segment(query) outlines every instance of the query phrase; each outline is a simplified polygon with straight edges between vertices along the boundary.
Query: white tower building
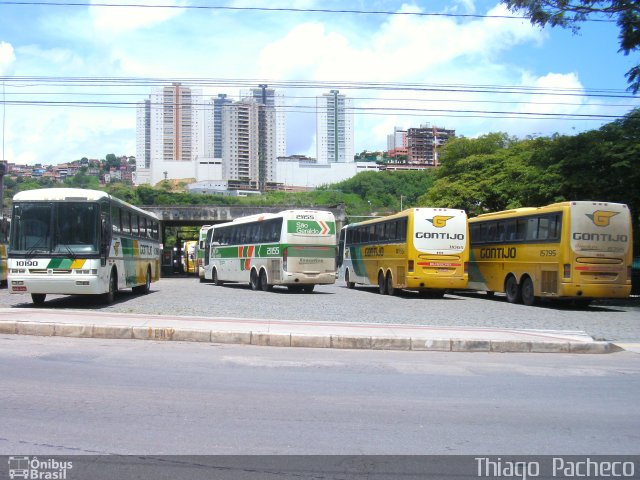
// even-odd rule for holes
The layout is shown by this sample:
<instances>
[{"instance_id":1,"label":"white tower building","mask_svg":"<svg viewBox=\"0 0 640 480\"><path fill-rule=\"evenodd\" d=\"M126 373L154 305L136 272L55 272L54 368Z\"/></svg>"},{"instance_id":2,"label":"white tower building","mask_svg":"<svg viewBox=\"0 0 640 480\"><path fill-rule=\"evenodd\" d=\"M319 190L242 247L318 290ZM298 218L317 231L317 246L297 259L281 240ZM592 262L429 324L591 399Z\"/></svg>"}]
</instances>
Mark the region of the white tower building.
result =
<instances>
[{"instance_id":1,"label":"white tower building","mask_svg":"<svg viewBox=\"0 0 640 480\"><path fill-rule=\"evenodd\" d=\"M196 178L198 158L206 158L213 157L213 110L212 101L204 102L201 90L185 87L178 83L157 89L150 95L150 99L138 104L137 117L137 144L136 155L137 169L136 184L149 183L154 184L164 179Z\"/></svg>"},{"instance_id":2,"label":"white tower building","mask_svg":"<svg viewBox=\"0 0 640 480\"><path fill-rule=\"evenodd\" d=\"M240 95L242 99L249 98L254 99L257 103L265 105L274 109L275 113L275 118L274 135L275 141L274 145L275 151L275 157L282 157L286 156L286 115L284 109L284 97L283 92L270 88L265 84L260 84L259 88L255 88L246 90L241 90Z\"/></svg>"},{"instance_id":3,"label":"white tower building","mask_svg":"<svg viewBox=\"0 0 640 480\"><path fill-rule=\"evenodd\" d=\"M317 158L319 164L336 163L350 163L354 162L355 151L354 142L354 127L353 100L341 95L338 90L331 90L330 92L316 98Z\"/></svg>"},{"instance_id":4,"label":"white tower building","mask_svg":"<svg viewBox=\"0 0 640 480\"><path fill-rule=\"evenodd\" d=\"M249 97L237 102L222 105L222 178L243 188L264 190L266 183L276 181L276 161L274 144L275 140L275 110L271 107L265 107Z\"/></svg>"}]
</instances>

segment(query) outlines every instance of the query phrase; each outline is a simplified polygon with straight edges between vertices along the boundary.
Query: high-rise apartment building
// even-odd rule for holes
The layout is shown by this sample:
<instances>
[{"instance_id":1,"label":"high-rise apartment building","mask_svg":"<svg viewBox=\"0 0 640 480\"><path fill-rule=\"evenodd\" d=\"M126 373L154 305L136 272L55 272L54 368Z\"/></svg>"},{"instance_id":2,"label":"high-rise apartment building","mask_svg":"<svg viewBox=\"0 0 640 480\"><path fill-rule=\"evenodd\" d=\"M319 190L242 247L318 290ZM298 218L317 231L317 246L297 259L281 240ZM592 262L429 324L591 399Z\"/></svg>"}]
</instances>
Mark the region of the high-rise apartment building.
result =
<instances>
[{"instance_id":1,"label":"high-rise apartment building","mask_svg":"<svg viewBox=\"0 0 640 480\"><path fill-rule=\"evenodd\" d=\"M172 85L157 89L151 94L149 99L139 103L137 113L137 145L136 152L137 174L136 183L156 183L166 178L190 178L195 176L196 162L199 157L213 157L213 103L203 101L202 91L182 86L179 82Z\"/></svg>"},{"instance_id":2,"label":"high-rise apartment building","mask_svg":"<svg viewBox=\"0 0 640 480\"><path fill-rule=\"evenodd\" d=\"M390 151L407 147L407 130L399 127L394 127L394 131L393 134L387 136L387 150Z\"/></svg>"},{"instance_id":3,"label":"high-rise apartment building","mask_svg":"<svg viewBox=\"0 0 640 480\"><path fill-rule=\"evenodd\" d=\"M245 99L222 106L222 173L223 179L246 188L264 190L267 183L276 182L275 129L275 110L250 98Z\"/></svg>"},{"instance_id":4,"label":"high-rise apartment building","mask_svg":"<svg viewBox=\"0 0 640 480\"><path fill-rule=\"evenodd\" d=\"M222 109L223 105L232 103L232 99L227 98L227 94L218 94L218 96L213 98L213 118L214 140L213 154L214 158L222 158Z\"/></svg>"},{"instance_id":5,"label":"high-rise apartment building","mask_svg":"<svg viewBox=\"0 0 640 480\"><path fill-rule=\"evenodd\" d=\"M447 142L450 138L455 137L455 130L449 130L435 126L423 125L418 128L409 128L407 131L407 147L408 163L435 166L439 166L439 148Z\"/></svg>"},{"instance_id":6,"label":"high-rise apartment building","mask_svg":"<svg viewBox=\"0 0 640 480\"><path fill-rule=\"evenodd\" d=\"M241 99L253 99L258 103L270 107L273 111L275 121L273 134L275 139L273 146L275 149L275 158L286 156L286 115L284 109L284 97L283 93L272 88L268 88L267 84L261 84L258 88L254 88L246 90L241 90L240 95Z\"/></svg>"},{"instance_id":7,"label":"high-rise apartment building","mask_svg":"<svg viewBox=\"0 0 640 480\"><path fill-rule=\"evenodd\" d=\"M318 163L322 164L333 163L349 163L354 162L355 149L354 144L354 126L353 101L342 94L337 90L331 90L330 92L316 98L317 155Z\"/></svg>"}]
</instances>

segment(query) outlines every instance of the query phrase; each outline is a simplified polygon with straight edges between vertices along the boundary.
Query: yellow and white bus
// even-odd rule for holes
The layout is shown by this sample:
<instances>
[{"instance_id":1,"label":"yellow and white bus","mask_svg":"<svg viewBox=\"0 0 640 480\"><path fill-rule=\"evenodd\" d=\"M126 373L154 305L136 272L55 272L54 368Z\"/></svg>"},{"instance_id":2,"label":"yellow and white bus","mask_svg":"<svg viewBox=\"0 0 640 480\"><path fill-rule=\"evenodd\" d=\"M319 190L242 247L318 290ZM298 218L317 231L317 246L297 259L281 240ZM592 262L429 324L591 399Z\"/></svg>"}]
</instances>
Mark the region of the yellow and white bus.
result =
<instances>
[{"instance_id":1,"label":"yellow and white bus","mask_svg":"<svg viewBox=\"0 0 640 480\"><path fill-rule=\"evenodd\" d=\"M462 210L441 208L412 208L390 216L348 225L342 229L339 241L339 276L350 289L357 285L377 285L380 293L392 295L400 289L416 290L433 297L442 297L447 289L466 288L468 279L469 244L466 212Z\"/></svg>"},{"instance_id":2,"label":"yellow and white bus","mask_svg":"<svg viewBox=\"0 0 640 480\"><path fill-rule=\"evenodd\" d=\"M181 260L182 266L182 271L187 274L197 274L196 266L197 264L197 254L196 250L198 242L199 241L191 240L183 243L182 250L182 256Z\"/></svg>"},{"instance_id":3,"label":"yellow and white bus","mask_svg":"<svg viewBox=\"0 0 640 480\"><path fill-rule=\"evenodd\" d=\"M2 216L0 211L0 286L5 286L7 283L7 253L8 249L9 229L10 224L9 219Z\"/></svg>"},{"instance_id":4,"label":"yellow and white bus","mask_svg":"<svg viewBox=\"0 0 640 480\"><path fill-rule=\"evenodd\" d=\"M523 208L480 215L469 220L471 253L469 288L489 293L504 292L509 302L533 305L538 298L567 299L586 306L594 298L624 298L629 296L631 288L632 242L631 215L627 205L614 203L581 201L559 203L537 208Z\"/></svg>"},{"instance_id":5,"label":"yellow and white bus","mask_svg":"<svg viewBox=\"0 0 640 480\"><path fill-rule=\"evenodd\" d=\"M13 199L12 222L8 260L10 293L19 294L30 293L34 304L44 303L47 294L102 294L107 303L112 302L118 289L131 286L136 293L148 293L151 282L159 279L161 246L158 218L152 214L115 198L104 192L85 189L54 188L25 191L16 194Z\"/></svg>"},{"instance_id":6,"label":"yellow and white bus","mask_svg":"<svg viewBox=\"0 0 640 480\"><path fill-rule=\"evenodd\" d=\"M221 285L225 282L248 282L252 289L268 291L275 285L287 286L291 292L301 291L312 292L315 285L334 284L336 277L336 227L334 215L330 211L310 210L287 210L276 214L268 213L239 218L231 222L215 225L208 231L209 247L209 262L205 266L205 279Z\"/></svg>"}]
</instances>

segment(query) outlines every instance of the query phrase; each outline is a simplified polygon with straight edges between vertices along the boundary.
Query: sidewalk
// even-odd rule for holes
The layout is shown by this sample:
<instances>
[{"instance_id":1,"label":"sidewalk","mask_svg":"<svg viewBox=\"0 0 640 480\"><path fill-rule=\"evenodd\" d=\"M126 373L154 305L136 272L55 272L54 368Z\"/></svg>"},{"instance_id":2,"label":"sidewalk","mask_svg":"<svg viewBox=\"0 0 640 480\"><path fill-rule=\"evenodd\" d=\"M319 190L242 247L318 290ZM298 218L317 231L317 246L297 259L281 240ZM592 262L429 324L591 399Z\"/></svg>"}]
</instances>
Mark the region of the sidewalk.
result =
<instances>
[{"instance_id":1,"label":"sidewalk","mask_svg":"<svg viewBox=\"0 0 640 480\"><path fill-rule=\"evenodd\" d=\"M97 312L92 311L0 308L0 334L4 334L169 341L186 341L267 346L290 347L466 352L573 353L610 353L623 350L620 346L610 342L595 341L583 331L531 330L488 328L437 327L422 325L384 324L231 318L163 316Z\"/></svg>"}]
</instances>

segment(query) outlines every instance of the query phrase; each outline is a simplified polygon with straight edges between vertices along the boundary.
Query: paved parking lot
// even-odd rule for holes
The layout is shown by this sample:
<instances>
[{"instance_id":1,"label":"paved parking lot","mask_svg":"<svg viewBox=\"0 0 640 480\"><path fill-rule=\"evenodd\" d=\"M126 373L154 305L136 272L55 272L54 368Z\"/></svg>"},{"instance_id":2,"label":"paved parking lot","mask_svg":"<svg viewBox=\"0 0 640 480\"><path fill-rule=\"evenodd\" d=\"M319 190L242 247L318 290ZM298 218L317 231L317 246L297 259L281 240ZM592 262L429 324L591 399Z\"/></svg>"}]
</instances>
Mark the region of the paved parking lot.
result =
<instances>
[{"instance_id":1,"label":"paved parking lot","mask_svg":"<svg viewBox=\"0 0 640 480\"><path fill-rule=\"evenodd\" d=\"M640 342L640 299L635 297L627 301L607 301L597 302L585 309L574 308L567 305L549 304L533 307L509 304L500 294L490 300L483 294L448 294L442 299L423 298L411 292L405 292L396 297L380 296L375 289L359 287L351 291L341 284L317 287L312 294L292 293L283 288L274 288L272 292L252 291L247 285L233 284L219 286L203 283L192 277L163 278L153 285L150 295L138 296L126 290L119 294L114 304L105 307L97 299L81 297L48 296L43 308L64 309L88 309L137 314L172 315L297 320L346 321L380 323L414 324L442 326L577 330L586 332L596 339L623 342ZM0 290L0 305L7 307L33 307L29 295L11 295L6 288Z\"/></svg>"}]
</instances>

